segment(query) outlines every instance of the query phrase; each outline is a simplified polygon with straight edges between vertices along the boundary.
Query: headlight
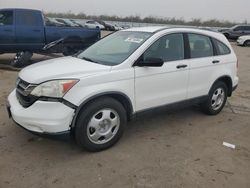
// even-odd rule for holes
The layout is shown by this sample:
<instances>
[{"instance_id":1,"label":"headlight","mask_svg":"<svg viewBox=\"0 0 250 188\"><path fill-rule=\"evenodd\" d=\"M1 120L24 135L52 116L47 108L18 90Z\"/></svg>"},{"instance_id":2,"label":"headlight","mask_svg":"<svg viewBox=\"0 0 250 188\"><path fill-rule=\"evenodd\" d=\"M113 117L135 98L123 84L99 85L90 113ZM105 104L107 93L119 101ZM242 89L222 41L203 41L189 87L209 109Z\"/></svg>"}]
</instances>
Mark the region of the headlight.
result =
<instances>
[{"instance_id":1,"label":"headlight","mask_svg":"<svg viewBox=\"0 0 250 188\"><path fill-rule=\"evenodd\" d=\"M53 80L51 81L45 82L41 84L36 87L35 87L31 93L31 95L38 96L38 97L42 96L47 97L52 97L59 98L64 96L79 80Z\"/></svg>"}]
</instances>

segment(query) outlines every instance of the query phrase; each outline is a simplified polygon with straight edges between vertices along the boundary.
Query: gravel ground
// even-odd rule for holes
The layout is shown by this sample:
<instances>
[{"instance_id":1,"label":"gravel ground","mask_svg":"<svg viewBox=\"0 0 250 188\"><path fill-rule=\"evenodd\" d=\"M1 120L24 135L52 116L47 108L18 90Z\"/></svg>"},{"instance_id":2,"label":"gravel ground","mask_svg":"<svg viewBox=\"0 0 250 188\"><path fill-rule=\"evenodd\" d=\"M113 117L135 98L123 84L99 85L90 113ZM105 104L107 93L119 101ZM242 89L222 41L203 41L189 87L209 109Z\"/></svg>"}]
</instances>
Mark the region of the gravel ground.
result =
<instances>
[{"instance_id":1,"label":"gravel ground","mask_svg":"<svg viewBox=\"0 0 250 188\"><path fill-rule=\"evenodd\" d=\"M90 188L105 187L128 187L133 188L138 187L171 187L176 188L183 187L187 188L202 187L233 188L237 187L244 188L250 188L250 123L249 119L250 111L250 48L237 47L233 45L239 59L239 71L240 81L239 88L229 100L225 109L218 116L207 116L201 113L196 106L171 111L157 111L150 115L142 116L128 124L125 134L118 144L108 150L97 153L89 153L77 147L75 143L51 140L35 136L16 126L7 116L5 105L7 96L13 88L18 72L4 69L0 69L0 174L0 187L6 188L11 187L15 188L74 187L86 187ZM222 145L223 140L236 145L236 149L231 149ZM0 55L0 63L8 62L12 56ZM35 55L32 61L38 61L49 57Z\"/></svg>"}]
</instances>

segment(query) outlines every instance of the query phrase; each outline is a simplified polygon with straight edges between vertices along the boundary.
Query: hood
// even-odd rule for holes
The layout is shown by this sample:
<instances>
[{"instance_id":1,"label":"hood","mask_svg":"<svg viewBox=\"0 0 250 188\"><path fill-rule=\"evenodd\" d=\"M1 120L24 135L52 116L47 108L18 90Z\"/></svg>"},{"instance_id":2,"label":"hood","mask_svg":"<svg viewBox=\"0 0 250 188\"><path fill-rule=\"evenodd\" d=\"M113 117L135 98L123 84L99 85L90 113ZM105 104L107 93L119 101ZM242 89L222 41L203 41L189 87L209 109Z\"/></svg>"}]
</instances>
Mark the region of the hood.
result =
<instances>
[{"instance_id":1,"label":"hood","mask_svg":"<svg viewBox=\"0 0 250 188\"><path fill-rule=\"evenodd\" d=\"M29 66L25 68L19 73L19 77L25 81L30 82L28 83L38 84L45 81L56 79L60 79L88 77L88 76L100 73L101 72L106 72L111 70L111 66L107 66L94 63L84 60L68 56L70 57L65 57L48 60L37 63Z\"/></svg>"}]
</instances>

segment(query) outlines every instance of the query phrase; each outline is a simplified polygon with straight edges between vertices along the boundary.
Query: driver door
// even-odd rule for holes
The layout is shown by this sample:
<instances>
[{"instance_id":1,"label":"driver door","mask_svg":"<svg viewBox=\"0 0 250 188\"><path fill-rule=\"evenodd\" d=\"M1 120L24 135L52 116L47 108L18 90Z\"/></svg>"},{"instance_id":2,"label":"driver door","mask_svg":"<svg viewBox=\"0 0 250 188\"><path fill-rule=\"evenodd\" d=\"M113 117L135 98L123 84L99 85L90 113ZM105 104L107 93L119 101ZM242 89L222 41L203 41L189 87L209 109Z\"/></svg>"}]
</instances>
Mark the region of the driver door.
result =
<instances>
[{"instance_id":1,"label":"driver door","mask_svg":"<svg viewBox=\"0 0 250 188\"><path fill-rule=\"evenodd\" d=\"M135 66L135 88L136 110L137 111L160 106L184 100L187 98L187 91L189 68L189 60L185 60L184 49L184 39L183 34L177 33L163 36L151 45L142 55L139 61L147 62L145 60L148 58L161 58L164 62L163 66L159 67L147 66L142 67L138 66Z\"/></svg>"}]
</instances>

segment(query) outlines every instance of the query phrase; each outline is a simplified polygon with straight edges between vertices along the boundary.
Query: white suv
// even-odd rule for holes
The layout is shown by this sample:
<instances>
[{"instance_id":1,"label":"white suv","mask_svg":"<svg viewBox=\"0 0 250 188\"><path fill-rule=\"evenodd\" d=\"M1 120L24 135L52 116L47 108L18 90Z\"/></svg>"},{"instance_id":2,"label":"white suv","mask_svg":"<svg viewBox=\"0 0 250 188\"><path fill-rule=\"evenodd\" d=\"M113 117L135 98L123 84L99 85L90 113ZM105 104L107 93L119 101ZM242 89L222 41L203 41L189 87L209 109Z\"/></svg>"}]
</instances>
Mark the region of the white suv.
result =
<instances>
[{"instance_id":1,"label":"white suv","mask_svg":"<svg viewBox=\"0 0 250 188\"><path fill-rule=\"evenodd\" d=\"M17 124L34 133L40 134L59 135L71 132L79 145L90 151L98 151L110 147L118 141L122 134L127 121L140 112L171 104L187 102L199 103L203 111L211 115L218 114L224 106L226 101L238 84L237 69L237 58L227 39L220 33L196 29L186 28L146 27L128 29L114 33L102 39L81 53L72 57L64 57L50 60L29 66L20 72L16 88L8 97L8 108L9 114Z\"/></svg>"}]
</instances>

